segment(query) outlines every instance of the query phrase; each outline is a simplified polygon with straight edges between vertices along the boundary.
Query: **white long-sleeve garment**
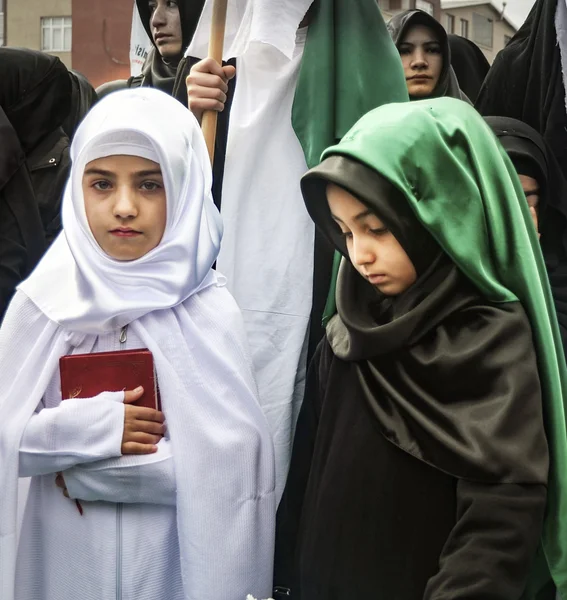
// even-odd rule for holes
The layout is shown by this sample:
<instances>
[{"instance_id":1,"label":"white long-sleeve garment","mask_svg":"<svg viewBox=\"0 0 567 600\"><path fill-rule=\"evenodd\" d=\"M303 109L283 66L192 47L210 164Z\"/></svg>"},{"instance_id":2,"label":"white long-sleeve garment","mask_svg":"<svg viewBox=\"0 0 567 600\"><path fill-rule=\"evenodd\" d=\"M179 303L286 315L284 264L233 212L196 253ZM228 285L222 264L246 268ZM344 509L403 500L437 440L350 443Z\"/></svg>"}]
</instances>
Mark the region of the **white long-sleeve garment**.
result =
<instances>
[{"instance_id":1,"label":"white long-sleeve garment","mask_svg":"<svg viewBox=\"0 0 567 600\"><path fill-rule=\"evenodd\" d=\"M55 373L40 405L25 429L20 447L20 477L32 477L20 540L17 565L16 600L59 600L77 598L84 600L184 600L176 517L176 485L171 443L167 436L158 444L157 454L121 456L121 447L124 419L123 393L106 393L92 399L77 399L61 402L59 374ZM118 331L97 337L95 344L85 342L74 349L74 353L113 351L143 347L134 332L128 332L126 344L120 344ZM74 501L67 499L55 484L55 474L62 470L70 495L81 500L84 514L80 515ZM72 565L72 569L62 569L61 565Z\"/></svg>"},{"instance_id":2,"label":"white long-sleeve garment","mask_svg":"<svg viewBox=\"0 0 567 600\"><path fill-rule=\"evenodd\" d=\"M85 511L81 526L92 528L87 532L60 524L58 510L75 520L78 516L72 502L56 503L48 474L33 484L18 551L18 475L49 472L49 452L34 451L33 444L64 447L66 435L75 446L76 461L64 450L56 467L67 467L71 491L95 498L104 492L109 503L128 503L111 481L117 473L118 431L109 426L111 440L100 433L119 408L115 396L97 398L106 409L87 399L84 409L92 418L87 440L74 440L78 403L62 405L56 434L48 408L35 413L41 402L56 400L51 391L60 358L80 346L85 353L91 351L99 337L115 333L124 325L153 355L165 417L168 423L175 480L175 535L172 521L162 522L160 535L154 535L155 522L135 529L158 565L176 569L173 553L178 552L184 600L242 600L248 593L265 598L271 592L275 527L274 455L267 422L260 408L241 314L222 277L210 269L217 258L222 234L221 220L212 200L210 163L203 136L194 117L179 102L156 90L145 88L114 93L97 104L78 129L71 150L73 164L62 207L64 233L60 235L31 276L19 287L0 329L0 600L15 600L16 578L31 577L37 586L26 600L73 600L97 593L97 600L110 598L97 587L79 594L45 596L60 577L75 577L79 566L92 571L89 581L100 582L116 570L116 557L103 545L89 547L91 552L60 554L65 544L88 545L82 534L103 542L118 534L116 527L105 536L100 523ZM119 155L139 156L160 164L166 193L167 219L162 239L154 249L134 261L117 261L105 253L95 240L86 217L82 185L85 166L95 159ZM172 512L171 501L145 502L140 480L138 510ZM160 588L163 579L149 579L141 565L133 576L152 589ZM53 534L48 545L35 544L33 536L46 527ZM158 474L159 499L173 484L162 485L166 470ZM117 520L127 520L131 511L111 509ZM157 593L148 597L176 600L176 595ZM144 465L144 478L161 465ZM128 545L128 555L135 564L137 548ZM101 461L109 461L107 473L97 473ZM79 448L84 442L93 448Z\"/></svg>"}]
</instances>

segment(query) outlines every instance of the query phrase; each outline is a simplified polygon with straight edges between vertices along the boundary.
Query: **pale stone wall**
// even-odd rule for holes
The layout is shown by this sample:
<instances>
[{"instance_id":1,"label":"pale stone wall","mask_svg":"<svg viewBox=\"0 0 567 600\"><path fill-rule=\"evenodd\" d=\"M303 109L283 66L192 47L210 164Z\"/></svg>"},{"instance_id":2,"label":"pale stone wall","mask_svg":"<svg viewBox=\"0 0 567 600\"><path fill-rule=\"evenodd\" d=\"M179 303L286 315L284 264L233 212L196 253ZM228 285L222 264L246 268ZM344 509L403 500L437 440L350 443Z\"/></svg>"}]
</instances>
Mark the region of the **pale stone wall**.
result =
<instances>
[{"instance_id":1,"label":"pale stone wall","mask_svg":"<svg viewBox=\"0 0 567 600\"><path fill-rule=\"evenodd\" d=\"M72 13L72 0L5 0L6 14L6 45L14 47L23 47L37 50L41 50L41 17L70 17ZM71 65L71 52L54 52L70 69Z\"/></svg>"},{"instance_id":2,"label":"pale stone wall","mask_svg":"<svg viewBox=\"0 0 567 600\"><path fill-rule=\"evenodd\" d=\"M468 38L477 44L481 49L491 64L496 55L505 45L505 36L512 37L515 33L515 29L510 26L505 20L501 19L499 14L489 4L484 5L442 9L441 23L447 30L447 14L453 15L455 22L455 30L451 32L461 36L461 19L467 20L469 33ZM493 34L492 47L480 44L475 38L475 34L473 20L473 12L484 16L493 20Z\"/></svg>"}]
</instances>

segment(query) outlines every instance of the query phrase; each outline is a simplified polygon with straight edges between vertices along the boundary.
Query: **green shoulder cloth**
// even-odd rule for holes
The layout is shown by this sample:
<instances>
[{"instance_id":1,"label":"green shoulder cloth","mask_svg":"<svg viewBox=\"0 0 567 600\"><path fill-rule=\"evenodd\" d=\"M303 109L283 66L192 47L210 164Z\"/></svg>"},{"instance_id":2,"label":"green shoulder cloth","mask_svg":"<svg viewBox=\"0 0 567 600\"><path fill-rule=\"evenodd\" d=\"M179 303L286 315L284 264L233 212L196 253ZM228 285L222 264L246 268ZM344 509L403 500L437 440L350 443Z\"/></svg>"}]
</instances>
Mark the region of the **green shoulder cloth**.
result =
<instances>
[{"instance_id":1,"label":"green shoulder cloth","mask_svg":"<svg viewBox=\"0 0 567 600\"><path fill-rule=\"evenodd\" d=\"M292 112L292 124L303 149L307 164L310 168L318 164L322 152L330 145L339 141L360 117L372 109L387 103L409 101L403 69L399 54L387 30L376 0L315 0L300 71Z\"/></svg>"},{"instance_id":2,"label":"green shoulder cloth","mask_svg":"<svg viewBox=\"0 0 567 600\"><path fill-rule=\"evenodd\" d=\"M538 238L532 223L519 179L506 153L479 114L468 104L451 97L384 106L365 115L346 135L340 143L326 150L322 156L341 155L362 162L389 180L402 191L418 218L460 269L477 287L489 301L499 303L520 301L531 321L543 394L545 422L551 460L548 489L548 502L542 544L550 571L561 594L567 598L567 433L564 402L567 395L567 370L554 305Z\"/></svg>"}]
</instances>

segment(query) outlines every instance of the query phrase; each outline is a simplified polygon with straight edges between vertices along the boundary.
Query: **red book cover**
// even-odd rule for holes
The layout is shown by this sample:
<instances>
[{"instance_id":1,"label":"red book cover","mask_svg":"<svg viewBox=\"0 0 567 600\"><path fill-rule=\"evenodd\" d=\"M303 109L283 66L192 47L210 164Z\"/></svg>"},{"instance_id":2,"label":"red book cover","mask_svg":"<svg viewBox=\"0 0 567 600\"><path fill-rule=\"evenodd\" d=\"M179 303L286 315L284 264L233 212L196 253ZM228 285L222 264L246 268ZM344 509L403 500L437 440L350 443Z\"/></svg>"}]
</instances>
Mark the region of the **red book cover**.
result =
<instances>
[{"instance_id":1,"label":"red book cover","mask_svg":"<svg viewBox=\"0 0 567 600\"><path fill-rule=\"evenodd\" d=\"M143 386L145 394L134 404L160 410L159 395L153 357L148 349L71 355L63 356L60 360L61 391L63 400L74 398L91 398L103 392L110 392L135 389L139 386Z\"/></svg>"}]
</instances>

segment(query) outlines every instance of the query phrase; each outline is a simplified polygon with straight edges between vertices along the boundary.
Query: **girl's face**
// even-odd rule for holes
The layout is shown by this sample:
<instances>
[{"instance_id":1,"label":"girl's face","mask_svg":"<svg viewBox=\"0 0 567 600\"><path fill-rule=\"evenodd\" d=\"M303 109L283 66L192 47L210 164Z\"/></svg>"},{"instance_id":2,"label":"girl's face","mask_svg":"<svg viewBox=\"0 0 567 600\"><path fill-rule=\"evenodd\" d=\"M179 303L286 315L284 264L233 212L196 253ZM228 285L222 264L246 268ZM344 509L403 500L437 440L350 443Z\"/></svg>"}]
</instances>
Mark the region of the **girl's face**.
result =
<instances>
[{"instance_id":1,"label":"girl's face","mask_svg":"<svg viewBox=\"0 0 567 600\"><path fill-rule=\"evenodd\" d=\"M396 296L408 289L417 280L417 274L413 264L404 250L395 237L369 208L341 187L331 184L327 187L327 197L332 217L339 226L345 238L350 260L358 272L382 293L389 296Z\"/></svg>"},{"instance_id":2,"label":"girl's face","mask_svg":"<svg viewBox=\"0 0 567 600\"><path fill-rule=\"evenodd\" d=\"M91 161L85 168L82 183L87 220L95 239L104 252L114 259L121 261L131 261L142 257L156 247L162 239L166 224L166 195L160 165L150 160L134 156L117 155Z\"/></svg>"},{"instance_id":3,"label":"girl's face","mask_svg":"<svg viewBox=\"0 0 567 600\"><path fill-rule=\"evenodd\" d=\"M410 28L405 37L398 46L401 57L409 95L413 98L425 98L432 95L439 81L443 65L443 58L441 45L434 31L423 25L417 25Z\"/></svg>"},{"instance_id":4,"label":"girl's face","mask_svg":"<svg viewBox=\"0 0 567 600\"><path fill-rule=\"evenodd\" d=\"M180 56L183 50L182 32L179 8L177 0L149 0L150 16L150 26L153 39L162 57L166 59L171 59Z\"/></svg>"}]
</instances>

